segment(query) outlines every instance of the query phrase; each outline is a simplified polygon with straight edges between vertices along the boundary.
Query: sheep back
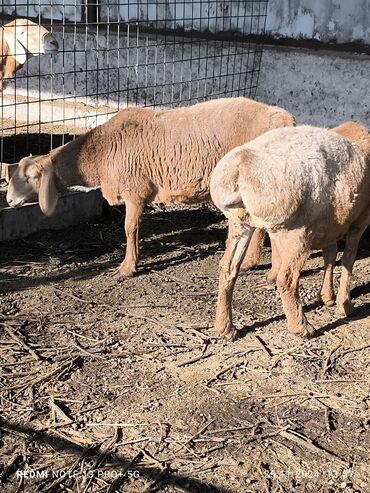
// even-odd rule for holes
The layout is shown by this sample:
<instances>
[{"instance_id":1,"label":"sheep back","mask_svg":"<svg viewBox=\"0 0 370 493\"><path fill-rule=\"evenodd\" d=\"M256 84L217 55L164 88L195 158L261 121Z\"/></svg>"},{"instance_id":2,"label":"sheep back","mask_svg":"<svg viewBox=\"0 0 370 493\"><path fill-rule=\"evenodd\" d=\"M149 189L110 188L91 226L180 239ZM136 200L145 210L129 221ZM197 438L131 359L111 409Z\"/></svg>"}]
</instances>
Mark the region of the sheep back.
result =
<instances>
[{"instance_id":1,"label":"sheep back","mask_svg":"<svg viewBox=\"0 0 370 493\"><path fill-rule=\"evenodd\" d=\"M239 193L250 224L270 230L305 228L311 231L319 249L345 234L354 217L358 216L365 207L366 190L370 184L369 169L366 156L358 145L331 131L307 126L300 127L273 130L251 142L232 151L224 157L216 168L211 185L212 191L221 209L227 209L228 205L224 200L233 193Z\"/></svg>"},{"instance_id":2,"label":"sheep back","mask_svg":"<svg viewBox=\"0 0 370 493\"><path fill-rule=\"evenodd\" d=\"M101 182L103 194L111 204L123 203L128 196L136 196L147 202L178 203L192 203L210 200L209 189L210 175L220 158L230 150L250 140L272 128L294 125L294 117L283 109L270 106L244 98L225 98L202 103L189 107L166 110L153 110L142 108L129 108L121 111L107 123L94 130L87 139L90 143L83 151L84 161L96 162L96 154L101 158Z\"/></svg>"}]
</instances>

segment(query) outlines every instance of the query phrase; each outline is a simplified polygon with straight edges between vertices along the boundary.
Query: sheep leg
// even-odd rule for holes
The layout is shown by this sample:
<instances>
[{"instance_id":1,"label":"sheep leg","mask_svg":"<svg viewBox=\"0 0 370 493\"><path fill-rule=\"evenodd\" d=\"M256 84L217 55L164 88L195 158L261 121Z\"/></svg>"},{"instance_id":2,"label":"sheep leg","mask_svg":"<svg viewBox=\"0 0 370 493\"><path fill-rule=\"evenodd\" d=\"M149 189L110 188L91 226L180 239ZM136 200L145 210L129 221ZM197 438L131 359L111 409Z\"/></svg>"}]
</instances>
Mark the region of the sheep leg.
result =
<instances>
[{"instance_id":1,"label":"sheep leg","mask_svg":"<svg viewBox=\"0 0 370 493\"><path fill-rule=\"evenodd\" d=\"M269 271L267 275L267 281L272 284L276 282L279 270L280 270L281 262L281 257L276 243L274 239L270 237L271 247L271 268Z\"/></svg>"},{"instance_id":2,"label":"sheep leg","mask_svg":"<svg viewBox=\"0 0 370 493\"><path fill-rule=\"evenodd\" d=\"M126 254L124 260L119 267L117 273L118 277L131 277L136 273L136 269L139 258L139 226L142 213L144 208L144 204L140 202L130 202L126 201L126 212L124 225L126 237Z\"/></svg>"},{"instance_id":3,"label":"sheep leg","mask_svg":"<svg viewBox=\"0 0 370 493\"><path fill-rule=\"evenodd\" d=\"M256 229L253 235L244 260L241 266L241 270L248 270L258 265L261 255L264 243L266 232L261 229ZM271 246L271 268L266 276L269 283L274 284L276 281L280 266L281 260L277 247L273 239L270 238Z\"/></svg>"},{"instance_id":4,"label":"sheep leg","mask_svg":"<svg viewBox=\"0 0 370 493\"><path fill-rule=\"evenodd\" d=\"M353 265L357 255L358 245L362 235L368 224L367 220L366 223L363 227L352 228L347 235L345 247L342 260L342 270L339 289L337 294L336 303L339 313L345 316L350 316L354 309L350 294L350 282L352 273Z\"/></svg>"},{"instance_id":5,"label":"sheep leg","mask_svg":"<svg viewBox=\"0 0 370 493\"><path fill-rule=\"evenodd\" d=\"M323 281L318 299L323 302L327 306L333 306L335 302L335 297L333 279L333 274L338 250L337 243L335 243L323 249L324 269L324 276Z\"/></svg>"},{"instance_id":6,"label":"sheep leg","mask_svg":"<svg viewBox=\"0 0 370 493\"><path fill-rule=\"evenodd\" d=\"M232 297L235 284L240 268L252 236L254 228L248 226L243 228L239 225L233 225L230 223L229 235L226 246L225 253L220 263L220 267L219 288L216 313L215 326L217 334L231 340L235 339L236 333L232 323Z\"/></svg>"},{"instance_id":7,"label":"sheep leg","mask_svg":"<svg viewBox=\"0 0 370 493\"><path fill-rule=\"evenodd\" d=\"M305 317L299 295L299 280L301 271L305 262L309 255L309 248L306 240L301 235L294 240L292 236L292 232L282 241L277 237L277 243L281 259L281 264L277 278L277 286L282 301L284 312L287 318L288 326L288 331L295 334L308 337L314 333L314 329Z\"/></svg>"},{"instance_id":8,"label":"sheep leg","mask_svg":"<svg viewBox=\"0 0 370 493\"><path fill-rule=\"evenodd\" d=\"M259 264L260 259L264 243L265 235L265 231L261 229L256 229L253 234L248 248L244 259L241 266L241 270L248 270L255 267Z\"/></svg>"}]
</instances>

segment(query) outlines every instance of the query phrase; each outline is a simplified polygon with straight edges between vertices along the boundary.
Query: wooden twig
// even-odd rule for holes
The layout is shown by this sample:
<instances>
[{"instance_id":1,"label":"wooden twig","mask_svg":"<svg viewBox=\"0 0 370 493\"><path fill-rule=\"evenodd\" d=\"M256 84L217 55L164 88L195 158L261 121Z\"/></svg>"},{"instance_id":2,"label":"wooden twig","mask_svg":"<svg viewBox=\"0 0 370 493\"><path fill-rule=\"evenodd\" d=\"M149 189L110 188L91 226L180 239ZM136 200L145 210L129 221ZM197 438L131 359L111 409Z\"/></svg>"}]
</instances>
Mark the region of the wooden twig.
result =
<instances>
[{"instance_id":1,"label":"wooden twig","mask_svg":"<svg viewBox=\"0 0 370 493\"><path fill-rule=\"evenodd\" d=\"M366 349L370 347L370 344L366 344L366 345L354 348L353 348L343 351L342 355L344 355L348 354L352 352L355 352L360 351Z\"/></svg>"},{"instance_id":2,"label":"wooden twig","mask_svg":"<svg viewBox=\"0 0 370 493\"><path fill-rule=\"evenodd\" d=\"M202 290L202 288L196 284L192 282L181 279L172 275L159 273L160 272L153 271L152 273L159 277L166 279L166 278L171 280L179 284L184 285L190 286L200 291Z\"/></svg>"},{"instance_id":3,"label":"wooden twig","mask_svg":"<svg viewBox=\"0 0 370 493\"><path fill-rule=\"evenodd\" d=\"M95 478L97 471L97 470L102 463L108 455L110 450L115 444L117 442L118 434L118 427L114 427L114 433L112 437L106 444L101 447L101 452L97 458L96 459L92 468L91 474L87 483L83 491L85 493L86 493L90 485Z\"/></svg>"},{"instance_id":4,"label":"wooden twig","mask_svg":"<svg viewBox=\"0 0 370 493\"><path fill-rule=\"evenodd\" d=\"M155 487L159 487L157 486L161 483L168 472L168 468L166 464L164 467L163 465L161 470L149 485L144 488L140 493L149 493Z\"/></svg>"},{"instance_id":5,"label":"wooden twig","mask_svg":"<svg viewBox=\"0 0 370 493\"><path fill-rule=\"evenodd\" d=\"M84 339L89 341L94 342L97 344L101 344L105 342L105 339L101 340L99 340L91 338L70 330L67 330L67 334L68 333L76 337ZM53 323L49 325L55 325L55 323ZM65 322L59 322L62 323L67 323Z\"/></svg>"},{"instance_id":6,"label":"wooden twig","mask_svg":"<svg viewBox=\"0 0 370 493\"><path fill-rule=\"evenodd\" d=\"M241 426L242 427L227 428L219 429L208 431L207 434L227 433L229 433L246 430L247 429L253 428L255 425L249 424L251 425Z\"/></svg>"},{"instance_id":7,"label":"wooden twig","mask_svg":"<svg viewBox=\"0 0 370 493\"><path fill-rule=\"evenodd\" d=\"M94 358L102 360L105 360L105 358L97 354L95 354L85 349L79 344L77 340L75 340L72 344L74 347L84 355Z\"/></svg>"},{"instance_id":8,"label":"wooden twig","mask_svg":"<svg viewBox=\"0 0 370 493\"><path fill-rule=\"evenodd\" d=\"M284 430L279 432L279 435L293 442L317 456L318 455L325 458L330 461L335 460L348 469L348 463L343 459L339 457L333 453L328 451L320 446L316 445L313 441L306 437L304 437L295 433L290 430Z\"/></svg>"},{"instance_id":9,"label":"wooden twig","mask_svg":"<svg viewBox=\"0 0 370 493\"><path fill-rule=\"evenodd\" d=\"M4 464L4 468L3 470L0 474L0 485L4 483L8 476L9 474L10 476L12 472L16 466L20 463L22 459L22 455L15 453L11 458L7 464Z\"/></svg>"},{"instance_id":10,"label":"wooden twig","mask_svg":"<svg viewBox=\"0 0 370 493\"><path fill-rule=\"evenodd\" d=\"M52 287L54 291L67 296L81 303L88 304L95 304L95 300L84 300L84 299L79 297L74 294L67 292L69 291L62 290L56 287Z\"/></svg>"},{"instance_id":11,"label":"wooden twig","mask_svg":"<svg viewBox=\"0 0 370 493\"><path fill-rule=\"evenodd\" d=\"M315 394L309 391L305 391L307 392L299 392L287 394L268 394L257 396L253 396L254 399L265 399L284 398L288 398L304 396L310 398L331 398L332 396L325 394ZM249 399L252 397L250 395L246 397L244 397L240 400L243 400Z\"/></svg>"},{"instance_id":12,"label":"wooden twig","mask_svg":"<svg viewBox=\"0 0 370 493\"><path fill-rule=\"evenodd\" d=\"M283 427L278 430L259 435L255 434L252 436L246 439L246 443L250 443L254 441L261 440L263 440L277 436L283 431L287 429L287 426Z\"/></svg>"},{"instance_id":13,"label":"wooden twig","mask_svg":"<svg viewBox=\"0 0 370 493\"><path fill-rule=\"evenodd\" d=\"M107 426L112 427L126 428L130 428L132 427L134 428L139 427L152 426L152 424L150 423L136 423L138 424L132 423L133 424L127 423L118 422L116 423L86 423L86 425L84 426L91 427L103 427Z\"/></svg>"},{"instance_id":14,"label":"wooden twig","mask_svg":"<svg viewBox=\"0 0 370 493\"><path fill-rule=\"evenodd\" d=\"M28 344L14 333L5 323L1 323L1 324L3 328L8 334L11 338L26 350L32 356L34 360L39 361L40 359L39 355L31 348L30 348Z\"/></svg>"},{"instance_id":15,"label":"wooden twig","mask_svg":"<svg viewBox=\"0 0 370 493\"><path fill-rule=\"evenodd\" d=\"M56 404L53 396L50 396L50 401L51 415L52 423L55 424L56 422L56 417L57 417L65 423L63 424L71 424L73 421L70 417L66 415L62 409Z\"/></svg>"},{"instance_id":16,"label":"wooden twig","mask_svg":"<svg viewBox=\"0 0 370 493\"><path fill-rule=\"evenodd\" d=\"M185 335L189 338L199 340L199 338L208 340L208 337L202 334L198 331L197 337L189 333L185 333L182 329L197 330L191 327L185 326L179 326L182 324L171 323L161 320L154 318L125 311L121 305L110 305L102 303L92 300L85 300L75 295L59 289L54 287L53 289L74 299L77 301L87 304L92 304L112 310L120 310L121 315L140 320L142 320L167 329L170 328L181 331L183 335Z\"/></svg>"},{"instance_id":17,"label":"wooden twig","mask_svg":"<svg viewBox=\"0 0 370 493\"><path fill-rule=\"evenodd\" d=\"M90 453L90 448L86 448L88 449L84 450L80 457L78 457L68 470L68 474L63 474L52 482L46 489L43 489L43 493L48 493L52 491L59 485L67 478L71 476L72 472L76 470L78 466L85 457L87 455Z\"/></svg>"},{"instance_id":18,"label":"wooden twig","mask_svg":"<svg viewBox=\"0 0 370 493\"><path fill-rule=\"evenodd\" d=\"M335 360L331 361L331 357L335 351L341 347L341 345L339 344L330 350L326 358L322 368L321 377L323 378L326 372L330 369L334 362L334 361Z\"/></svg>"},{"instance_id":19,"label":"wooden twig","mask_svg":"<svg viewBox=\"0 0 370 493\"><path fill-rule=\"evenodd\" d=\"M8 322L10 320L17 321L20 319L22 322L25 319L29 321L37 321L37 319L36 318L32 318L28 313L19 313L16 315L0 315L0 321L4 322Z\"/></svg>"},{"instance_id":20,"label":"wooden twig","mask_svg":"<svg viewBox=\"0 0 370 493\"><path fill-rule=\"evenodd\" d=\"M215 422L215 419L212 419L212 420L208 422L199 430L190 438L179 447L174 453L175 454L176 454L181 450L187 446L194 438L196 438L204 432L209 426Z\"/></svg>"},{"instance_id":21,"label":"wooden twig","mask_svg":"<svg viewBox=\"0 0 370 493\"><path fill-rule=\"evenodd\" d=\"M271 351L267 346L265 342L263 341L261 337L257 335L253 335L254 340L256 341L264 353L265 353L270 359L273 355Z\"/></svg>"},{"instance_id":22,"label":"wooden twig","mask_svg":"<svg viewBox=\"0 0 370 493\"><path fill-rule=\"evenodd\" d=\"M201 360L203 360L213 355L211 354L203 354L199 356L198 356L183 362L177 364L177 367L181 367L195 363Z\"/></svg>"},{"instance_id":23,"label":"wooden twig","mask_svg":"<svg viewBox=\"0 0 370 493\"><path fill-rule=\"evenodd\" d=\"M111 484L107 492L108 493L115 493L120 490L120 486L122 485L126 478L126 474L129 469L143 458L143 451L139 451L129 463L123 467L120 471L120 475L117 476Z\"/></svg>"},{"instance_id":24,"label":"wooden twig","mask_svg":"<svg viewBox=\"0 0 370 493\"><path fill-rule=\"evenodd\" d=\"M7 425L0 420L0 430L7 432L19 437L24 438L28 438L33 435L32 434L17 430L7 426Z\"/></svg>"},{"instance_id":25,"label":"wooden twig","mask_svg":"<svg viewBox=\"0 0 370 493\"><path fill-rule=\"evenodd\" d=\"M242 364L242 362L238 362L230 365L224 368L211 378L206 382L207 387L212 381L216 380L221 376L228 371L241 364Z\"/></svg>"},{"instance_id":26,"label":"wooden twig","mask_svg":"<svg viewBox=\"0 0 370 493\"><path fill-rule=\"evenodd\" d=\"M334 383L367 383L368 381L369 380L363 379L364 380L358 379L333 379L329 380L323 379L322 379L315 380L315 383L336 384Z\"/></svg>"},{"instance_id":27,"label":"wooden twig","mask_svg":"<svg viewBox=\"0 0 370 493\"><path fill-rule=\"evenodd\" d=\"M37 378L32 380L11 386L5 388L8 390L23 389L26 387L33 386L51 377L60 372L61 374L74 365L80 358L80 357L70 360L66 363L62 365L54 365L54 369L49 372L44 374Z\"/></svg>"},{"instance_id":28,"label":"wooden twig","mask_svg":"<svg viewBox=\"0 0 370 493\"><path fill-rule=\"evenodd\" d=\"M199 326L190 325L179 323L177 323L176 326L177 328L182 329L182 328L187 331L189 331L195 335L197 337L198 337L203 340L203 343L208 344L210 339L208 335L202 334L204 333L199 330ZM205 326L204 328L209 328L209 326Z\"/></svg>"},{"instance_id":29,"label":"wooden twig","mask_svg":"<svg viewBox=\"0 0 370 493\"><path fill-rule=\"evenodd\" d=\"M152 440L152 438L150 437L144 437L144 438L122 442L116 444L116 447L124 446L134 444Z\"/></svg>"}]
</instances>

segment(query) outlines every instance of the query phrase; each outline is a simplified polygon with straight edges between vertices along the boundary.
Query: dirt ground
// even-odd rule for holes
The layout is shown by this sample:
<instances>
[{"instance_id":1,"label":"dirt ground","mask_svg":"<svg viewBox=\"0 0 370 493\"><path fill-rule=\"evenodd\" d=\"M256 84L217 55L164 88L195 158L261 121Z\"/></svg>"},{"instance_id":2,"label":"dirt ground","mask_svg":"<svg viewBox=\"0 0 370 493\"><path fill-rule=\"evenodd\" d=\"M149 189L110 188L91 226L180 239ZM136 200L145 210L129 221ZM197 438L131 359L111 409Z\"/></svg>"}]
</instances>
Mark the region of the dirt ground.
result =
<instances>
[{"instance_id":1,"label":"dirt ground","mask_svg":"<svg viewBox=\"0 0 370 493\"><path fill-rule=\"evenodd\" d=\"M29 124L20 120L14 121L3 118L0 122L1 152L1 158L3 162L10 163L17 163L21 158L31 154L35 155L48 153L51 148L55 148L71 140L77 135L83 133L87 130L83 127L71 126L66 126L54 124Z\"/></svg>"},{"instance_id":2,"label":"dirt ground","mask_svg":"<svg viewBox=\"0 0 370 493\"><path fill-rule=\"evenodd\" d=\"M307 341L288 333L277 291L266 287L265 279L271 251L266 247L260 268L240 275L234 297L234 317L241 336L235 343L217 340L212 326L216 301L218 266L225 240L225 223L220 215L204 207L187 210L163 211L150 209L144 214L141 237L142 259L137 277L118 282L112 277L123 256L122 210L115 209L98 221L57 232L44 232L14 243L0 244L0 385L1 407L0 436L0 489L4 492L151 492L230 493L351 492L366 493L369 489L369 419L370 237L363 238L354 272L352 294L357 308L351 319L341 319L335 308L322 307L315 301L322 274L322 259L314 252L305 267L300 290L308 317L317 329L317 337ZM341 269L337 264L336 283Z\"/></svg>"}]
</instances>

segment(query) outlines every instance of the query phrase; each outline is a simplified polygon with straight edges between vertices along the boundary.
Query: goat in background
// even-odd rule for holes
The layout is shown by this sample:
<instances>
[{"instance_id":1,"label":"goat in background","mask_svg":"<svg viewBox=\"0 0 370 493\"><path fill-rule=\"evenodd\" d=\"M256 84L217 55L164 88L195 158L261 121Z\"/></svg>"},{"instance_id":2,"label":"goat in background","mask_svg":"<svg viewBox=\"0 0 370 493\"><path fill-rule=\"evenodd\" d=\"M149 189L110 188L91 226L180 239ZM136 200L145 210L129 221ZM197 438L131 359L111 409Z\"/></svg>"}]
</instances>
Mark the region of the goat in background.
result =
<instances>
[{"instance_id":1,"label":"goat in background","mask_svg":"<svg viewBox=\"0 0 370 493\"><path fill-rule=\"evenodd\" d=\"M46 28L27 19L16 19L4 25L0 34L0 50L1 54L0 67L0 90L4 89L7 83L7 79L13 78L15 74L25 63L29 58L43 54L50 53L52 54L58 52L59 46L57 40Z\"/></svg>"}]
</instances>

